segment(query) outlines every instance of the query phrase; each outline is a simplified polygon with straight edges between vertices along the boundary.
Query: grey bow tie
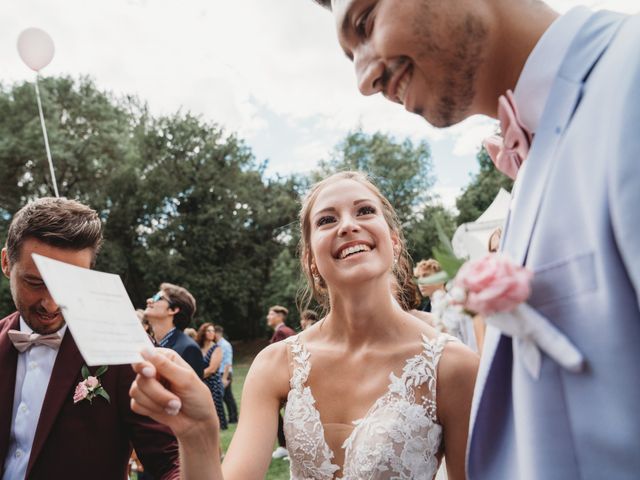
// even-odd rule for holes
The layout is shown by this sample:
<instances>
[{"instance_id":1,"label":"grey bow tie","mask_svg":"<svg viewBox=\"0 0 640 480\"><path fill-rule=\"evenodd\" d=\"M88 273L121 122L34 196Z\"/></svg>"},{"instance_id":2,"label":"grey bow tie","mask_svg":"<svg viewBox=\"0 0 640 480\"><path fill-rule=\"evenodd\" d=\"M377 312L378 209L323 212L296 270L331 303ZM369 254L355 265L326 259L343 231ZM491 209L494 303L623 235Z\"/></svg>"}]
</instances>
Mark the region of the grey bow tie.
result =
<instances>
[{"instance_id":1,"label":"grey bow tie","mask_svg":"<svg viewBox=\"0 0 640 480\"><path fill-rule=\"evenodd\" d=\"M20 352L24 352L34 345L44 345L56 350L59 348L62 338L56 333L42 335L35 333L28 333L15 330L9 330L8 335L16 349Z\"/></svg>"}]
</instances>

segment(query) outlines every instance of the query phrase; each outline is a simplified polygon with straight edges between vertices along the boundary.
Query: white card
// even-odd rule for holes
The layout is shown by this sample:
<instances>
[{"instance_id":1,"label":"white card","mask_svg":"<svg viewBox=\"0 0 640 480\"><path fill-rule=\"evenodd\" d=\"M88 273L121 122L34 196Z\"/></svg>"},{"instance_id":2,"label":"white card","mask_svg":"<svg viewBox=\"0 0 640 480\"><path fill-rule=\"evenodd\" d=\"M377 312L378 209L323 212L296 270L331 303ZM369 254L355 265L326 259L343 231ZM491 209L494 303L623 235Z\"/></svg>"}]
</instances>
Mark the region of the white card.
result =
<instances>
[{"instance_id":1,"label":"white card","mask_svg":"<svg viewBox=\"0 0 640 480\"><path fill-rule=\"evenodd\" d=\"M68 264L36 254L31 254L51 296L59 306L81 354L88 366L125 364L143 361L139 351L153 345L137 317L131 301L121 280L118 275L82 268Z\"/></svg>"}]
</instances>

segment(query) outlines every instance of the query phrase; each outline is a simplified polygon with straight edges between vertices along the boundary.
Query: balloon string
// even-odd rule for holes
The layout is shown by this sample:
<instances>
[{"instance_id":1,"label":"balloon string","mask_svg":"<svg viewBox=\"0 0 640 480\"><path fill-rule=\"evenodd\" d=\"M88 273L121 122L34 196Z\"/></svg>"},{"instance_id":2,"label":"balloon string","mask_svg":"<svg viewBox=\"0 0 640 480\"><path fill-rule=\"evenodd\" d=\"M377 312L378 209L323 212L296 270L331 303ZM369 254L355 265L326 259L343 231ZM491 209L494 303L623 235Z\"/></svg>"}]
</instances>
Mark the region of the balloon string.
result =
<instances>
[{"instance_id":1,"label":"balloon string","mask_svg":"<svg viewBox=\"0 0 640 480\"><path fill-rule=\"evenodd\" d=\"M43 112L40 96L38 84L38 75L36 75L35 86L38 106L41 124L42 129L45 142L46 151L52 180L55 194L56 197L59 197L58 188L53 164L50 150L48 138Z\"/></svg>"}]
</instances>

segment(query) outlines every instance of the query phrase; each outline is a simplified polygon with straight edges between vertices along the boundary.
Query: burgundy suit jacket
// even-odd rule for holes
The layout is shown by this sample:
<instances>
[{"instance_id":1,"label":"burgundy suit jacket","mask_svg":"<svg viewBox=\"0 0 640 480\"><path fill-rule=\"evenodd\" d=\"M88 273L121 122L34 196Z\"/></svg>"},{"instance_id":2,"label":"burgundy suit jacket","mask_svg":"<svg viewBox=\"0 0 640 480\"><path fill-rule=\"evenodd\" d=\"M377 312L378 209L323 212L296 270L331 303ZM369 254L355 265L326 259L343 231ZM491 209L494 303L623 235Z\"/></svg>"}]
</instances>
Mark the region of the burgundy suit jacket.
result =
<instances>
[{"instance_id":1,"label":"burgundy suit jacket","mask_svg":"<svg viewBox=\"0 0 640 480\"><path fill-rule=\"evenodd\" d=\"M95 398L91 405L87 400L74 404L73 397L76 385L82 380L81 369L85 363L70 333L67 329L60 347L45 396L36 431L26 475L27 480L63 479L79 476L100 480L125 480L128 462L133 446L147 471L157 479L179 479L179 457L177 443L170 430L149 418L131 412L128 392L135 375L130 365L110 366L100 378L102 385L110 396L110 403L100 397ZM6 334L9 329L19 329L19 314L16 312L0 321L0 469L3 469L9 445L12 417L18 353ZM91 374L99 367L90 367Z\"/></svg>"},{"instance_id":2,"label":"burgundy suit jacket","mask_svg":"<svg viewBox=\"0 0 640 480\"><path fill-rule=\"evenodd\" d=\"M283 325L275 330L270 340L270 344L276 343L296 334L294 330L287 326Z\"/></svg>"}]
</instances>

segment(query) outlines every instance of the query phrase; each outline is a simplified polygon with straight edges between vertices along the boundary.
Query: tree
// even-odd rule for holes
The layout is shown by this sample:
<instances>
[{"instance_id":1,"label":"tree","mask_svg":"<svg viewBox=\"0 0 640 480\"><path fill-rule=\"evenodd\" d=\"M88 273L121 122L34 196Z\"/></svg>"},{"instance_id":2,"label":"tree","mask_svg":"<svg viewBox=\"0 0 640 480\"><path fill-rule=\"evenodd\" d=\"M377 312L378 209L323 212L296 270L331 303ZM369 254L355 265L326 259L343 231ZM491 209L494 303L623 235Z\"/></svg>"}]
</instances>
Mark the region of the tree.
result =
<instances>
[{"instance_id":1,"label":"tree","mask_svg":"<svg viewBox=\"0 0 640 480\"><path fill-rule=\"evenodd\" d=\"M216 125L189 114L180 113L156 118L134 97L115 98L110 94L99 90L90 79L44 78L41 87L50 141L61 195L78 199L96 209L104 222L105 243L97 262L97 269L120 274L134 305L138 306L165 281L185 286L195 295L198 304L197 323L207 320L223 324L233 338L263 335L260 319L264 316L265 291L274 262L288 245L282 239L282 227L295 223L298 206L299 183L297 178L265 179L265 165L257 163L249 147L240 139ZM5 234L12 215L30 199L52 194L32 85L23 84L0 88L0 233ZM0 283L1 308L8 312L14 308L10 299L7 281Z\"/></svg>"},{"instance_id":2,"label":"tree","mask_svg":"<svg viewBox=\"0 0 640 480\"><path fill-rule=\"evenodd\" d=\"M477 159L480 166L480 172L472 177L470 183L462 194L457 198L456 205L459 212L456 220L458 225L467 222L475 221L490 205L501 188L510 191L513 185L513 181L502 173L496 170L488 154L484 148L481 148L477 155Z\"/></svg>"},{"instance_id":3,"label":"tree","mask_svg":"<svg viewBox=\"0 0 640 480\"><path fill-rule=\"evenodd\" d=\"M381 191L394 207L402 223L410 222L430 198L429 190L435 182L429 145L424 140L415 145L409 138L399 142L389 135L378 132L370 135L358 130L349 134L335 148L329 161L320 162L319 170L312 175L314 181L325 177L334 172L346 170L359 170L369 174Z\"/></svg>"},{"instance_id":4,"label":"tree","mask_svg":"<svg viewBox=\"0 0 640 480\"><path fill-rule=\"evenodd\" d=\"M408 249L415 263L423 259L433 258L433 247L439 247L441 243L438 237L437 226L438 224L449 238L452 237L456 227L454 215L442 205L427 205L416 220L412 222L409 228L405 229Z\"/></svg>"}]
</instances>

